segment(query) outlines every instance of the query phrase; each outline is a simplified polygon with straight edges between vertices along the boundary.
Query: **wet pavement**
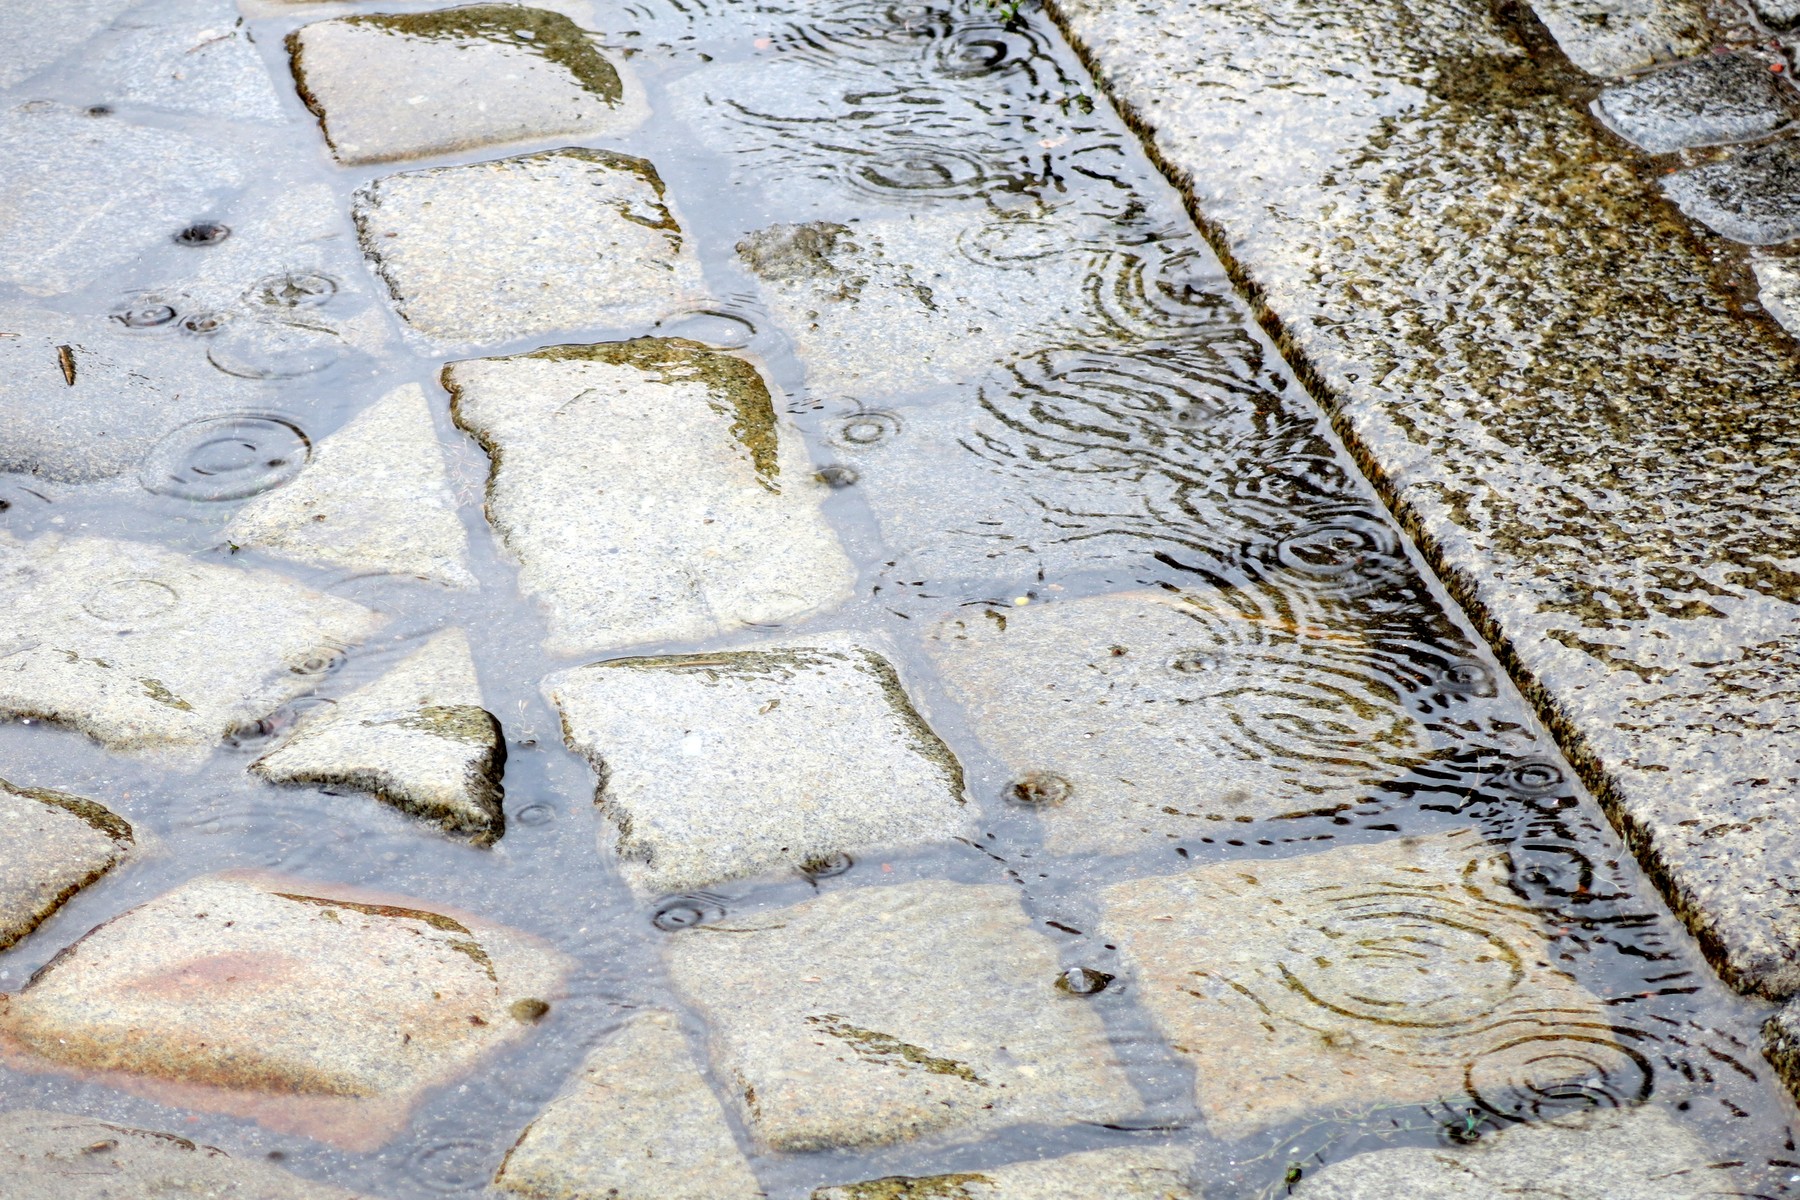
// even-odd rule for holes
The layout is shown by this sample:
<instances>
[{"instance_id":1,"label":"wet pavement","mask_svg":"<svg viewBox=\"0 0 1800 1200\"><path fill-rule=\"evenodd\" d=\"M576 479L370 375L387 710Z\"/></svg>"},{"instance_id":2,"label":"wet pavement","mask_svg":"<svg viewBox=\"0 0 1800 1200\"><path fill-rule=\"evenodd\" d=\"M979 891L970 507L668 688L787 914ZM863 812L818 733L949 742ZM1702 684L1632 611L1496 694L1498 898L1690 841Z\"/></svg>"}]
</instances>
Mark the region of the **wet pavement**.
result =
<instances>
[{"instance_id":1,"label":"wet pavement","mask_svg":"<svg viewBox=\"0 0 1800 1200\"><path fill-rule=\"evenodd\" d=\"M0 11L0 415L0 821L0 1170L29 1197L132 1194L814 1200L1562 1195L1574 1200L1800 1194L1791 1086L1800 1086L1792 790L1792 420L1796 103L1776 14L1618 0L1402 9L1377 1L991 9L979 3L384 5L243 0L82 0L51 24Z\"/></svg>"}]
</instances>

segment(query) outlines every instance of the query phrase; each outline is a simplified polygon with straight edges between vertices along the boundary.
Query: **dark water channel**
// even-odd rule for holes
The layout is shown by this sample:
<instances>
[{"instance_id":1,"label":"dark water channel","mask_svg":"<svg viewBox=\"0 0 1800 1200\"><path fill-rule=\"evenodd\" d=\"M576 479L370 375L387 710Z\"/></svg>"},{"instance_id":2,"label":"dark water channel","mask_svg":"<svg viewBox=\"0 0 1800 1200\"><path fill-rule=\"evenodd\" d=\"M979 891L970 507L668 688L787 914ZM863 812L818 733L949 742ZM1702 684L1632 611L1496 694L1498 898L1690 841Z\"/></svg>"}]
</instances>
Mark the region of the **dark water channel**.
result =
<instances>
[{"instance_id":1,"label":"dark water channel","mask_svg":"<svg viewBox=\"0 0 1800 1200\"><path fill-rule=\"evenodd\" d=\"M828 511L860 571L859 599L805 628L879 631L897 647L918 703L964 764L985 837L814 878L718 888L702 903L735 912L784 905L821 891L918 878L1015 884L1031 917L1063 941L1066 962L1122 977L1094 998L1148 1107L1130 1127L1019 1128L981 1144L756 1158L770 1196L801 1197L818 1185L1171 1139L1197 1147L1207 1196L1274 1196L1316 1165L1382 1146L1456 1144L1517 1122L1593 1105L1659 1104L1699 1134L1719 1163L1718 1194L1791 1195L1800 1176L1790 1104L1758 1049L1766 1007L1722 988L1491 657L1449 604L1250 317L1178 201L1040 13L1007 24L981 5L647 3L569 10L627 62L649 95L650 121L604 147L653 159L701 253L716 306L646 329L582 328L493 352L665 332L758 355L821 466L841 467ZM374 341L316 363L220 348L214 365L285 363L262 376L264 402L145 468L157 490L0 476L0 525L16 535L82 531L152 540L223 560L222 528L243 496L281 482L281 467L401 382L427 387L454 473L481 586L466 593L270 564L391 615L382 639L322 667L315 691L327 699L377 677L431 631L454 623L471 632L486 699L507 735L506 834L491 850L465 847L357 795L269 787L244 769L281 731L248 731L189 774L143 764L41 723L0 726L0 776L94 796L131 820L148 852L76 899L0 961L0 989L10 990L86 929L199 874L246 865L376 887L454 905L542 936L581 964L536 1038L429 1100L407 1132L381 1152L354 1156L223 1116L190 1114L59 1077L0 1071L0 1108L49 1107L181 1134L391 1200L481 1191L507 1149L591 1046L636 1007L675 1006L658 951L693 915L635 901L600 850L592 771L560 743L558 717L540 694L545 626L481 516L486 456L450 423L435 360L407 350L392 319L325 274L295 278L293 304L385 323ZM1327 1114L1235 1140L1219 1139L1194 1112L1192 1073L1155 1034L1115 953L1095 934L1095 893L1109 882L1211 862L1277 858L1475 825L1507 853L1513 892L1542 919L1558 964L1603 1002L1612 1037L1544 1048L1582 1066L1556 1086L1472 1070L1468 1090L1429 1104ZM1264 721L1242 727L1244 753L1267 761L1381 769L1377 751L1355 735L1369 705L1389 705L1427 732L1432 751L1349 804L1298 817L1195 825L1154 853L1057 856L1004 768L967 728L922 650L922 629L955 610L1000 612L1119 590L1218 588L1243 610L1301 625L1360 629L1370 651L1350 677L1272 665ZM891 257L947 290L979 288L995 319L981 337L945 350L954 377L923 381L873 321L865 362L806 364L739 243L771 225L817 221L886 231ZM116 102L72 70L33 79L5 98L113 106L106 119L174 127L253 150L260 178L195 219L242 225L283 195L319 187L335 198L338 235L351 247L350 193L394 167L336 167L292 87L281 45L287 31L352 7L294 4L249 22L286 107L286 124L258 126ZM77 318L124 314L152 336L206 337L206 313L162 313L143 282L186 258L54 300ZM1064 287L1008 267L1055 257ZM203 229L167 249L169 256L209 253ZM474 162L534 146L429 160Z\"/></svg>"}]
</instances>

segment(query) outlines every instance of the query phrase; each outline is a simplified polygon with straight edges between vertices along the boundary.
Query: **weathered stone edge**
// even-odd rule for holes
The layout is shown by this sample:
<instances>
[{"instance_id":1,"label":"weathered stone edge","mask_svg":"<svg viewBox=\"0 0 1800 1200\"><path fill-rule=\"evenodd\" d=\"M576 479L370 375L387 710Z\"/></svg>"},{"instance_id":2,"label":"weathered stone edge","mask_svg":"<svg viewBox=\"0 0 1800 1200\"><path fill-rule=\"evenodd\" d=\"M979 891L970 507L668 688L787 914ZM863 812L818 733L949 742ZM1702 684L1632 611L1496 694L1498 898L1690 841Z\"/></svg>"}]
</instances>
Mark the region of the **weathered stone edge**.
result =
<instances>
[{"instance_id":1,"label":"weathered stone edge","mask_svg":"<svg viewBox=\"0 0 1800 1200\"><path fill-rule=\"evenodd\" d=\"M1738 990L1781 1001L1791 989L1778 986L1793 967L1778 957L1735 951L1694 892L1663 857L1654 831L1633 813L1620 786L1559 699L1524 662L1499 617L1483 602L1477 582L1450 562L1447 550L1430 534L1425 517L1402 494L1395 481L1353 424L1348 402L1333 391L1267 300L1266 290L1234 252L1225 228L1205 214L1197 199L1192 174L1163 153L1156 140L1157 126L1113 86L1100 55L1081 38L1075 22L1056 0L1041 0L1043 9L1159 171L1178 192L1185 209L1257 321L1321 411L1355 463L1441 583L1497 657L1654 885L1699 943L1704 954L1725 982ZM1533 16L1520 14L1514 18L1534 25L1533 49L1552 58L1547 69L1579 73Z\"/></svg>"}]
</instances>

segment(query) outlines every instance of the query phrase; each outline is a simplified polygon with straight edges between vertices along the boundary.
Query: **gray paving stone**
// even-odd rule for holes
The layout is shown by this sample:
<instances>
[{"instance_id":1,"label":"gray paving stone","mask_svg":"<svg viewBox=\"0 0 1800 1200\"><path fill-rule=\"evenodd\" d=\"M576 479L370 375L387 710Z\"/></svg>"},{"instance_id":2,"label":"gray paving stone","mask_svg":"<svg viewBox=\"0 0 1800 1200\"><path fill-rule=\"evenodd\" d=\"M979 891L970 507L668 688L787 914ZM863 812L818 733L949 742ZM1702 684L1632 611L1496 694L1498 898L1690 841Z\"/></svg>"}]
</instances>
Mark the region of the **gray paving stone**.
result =
<instances>
[{"instance_id":1,"label":"gray paving stone","mask_svg":"<svg viewBox=\"0 0 1800 1200\"><path fill-rule=\"evenodd\" d=\"M223 1151L174 1134L125 1127L85 1117L53 1112L14 1111L0 1114L0 1172L6 1177L9 1200L121 1200L125 1197L159 1200L191 1197L195 1200L359 1200L357 1195L329 1185L300 1178L265 1164L232 1158Z\"/></svg>"},{"instance_id":2,"label":"gray paving stone","mask_svg":"<svg viewBox=\"0 0 1800 1200\"><path fill-rule=\"evenodd\" d=\"M575 23L560 13L508 4L478 4L419 13L356 16L309 25L289 35L288 44L300 93L320 120L336 158L345 163L383 162L561 136L582 140L621 134L642 120L645 106L635 84L628 90L621 71Z\"/></svg>"},{"instance_id":3,"label":"gray paving stone","mask_svg":"<svg viewBox=\"0 0 1800 1200\"><path fill-rule=\"evenodd\" d=\"M351 602L317 593L275 573L207 563L157 546L117 540L46 535L27 542L0 538L0 600L10 617L0 647L0 714L68 724L116 750L162 749L187 758L201 757L231 729L257 720L310 685L342 650L370 635L382 620L378 614Z\"/></svg>"},{"instance_id":4,"label":"gray paving stone","mask_svg":"<svg viewBox=\"0 0 1800 1200\"><path fill-rule=\"evenodd\" d=\"M726 919L673 935L667 961L677 988L708 1022L713 1069L728 1085L754 1135L768 1148L787 1151L882 1145L930 1135L969 1136L1014 1123L1113 1122L1137 1111L1139 1099L1120 1069L1104 1028L1086 1001L1054 988L1060 966L1054 945L1032 928L1012 887L927 882L836 891L788 909Z\"/></svg>"},{"instance_id":5,"label":"gray paving stone","mask_svg":"<svg viewBox=\"0 0 1800 1200\"><path fill-rule=\"evenodd\" d=\"M180 232L208 214L248 178L244 166L221 151L179 132L131 125L110 117L90 117L77 109L39 102L0 112L0 206L11 215L0 230L0 280L39 297L72 291L117 273L140 256L166 245Z\"/></svg>"},{"instance_id":6,"label":"gray paving stone","mask_svg":"<svg viewBox=\"0 0 1800 1200\"><path fill-rule=\"evenodd\" d=\"M456 423L480 440L493 460L486 507L490 519L521 566L520 587L549 610L551 653L570 656L661 640L697 640L751 625L777 625L832 607L848 597L855 574L820 510L827 486L817 481L798 434L777 413L762 376L752 363L684 339L640 339L628 342L556 347L524 355L453 363L443 375Z\"/></svg>"},{"instance_id":7,"label":"gray paving stone","mask_svg":"<svg viewBox=\"0 0 1800 1200\"><path fill-rule=\"evenodd\" d=\"M1800 238L1800 141L1785 140L1728 152L1719 160L1679 171L1663 180L1663 189L1682 211L1728 238L1752 245L1768 245Z\"/></svg>"},{"instance_id":8,"label":"gray paving stone","mask_svg":"<svg viewBox=\"0 0 1800 1200\"><path fill-rule=\"evenodd\" d=\"M655 1010L635 1014L586 1058L576 1073L519 1138L493 1179L498 1191L532 1200L756 1200L765 1194L736 1143L718 1099L697 1068L676 1018Z\"/></svg>"},{"instance_id":9,"label":"gray paving stone","mask_svg":"<svg viewBox=\"0 0 1800 1200\"><path fill-rule=\"evenodd\" d=\"M236 872L198 878L95 929L52 961L18 992L0 999L0 1047L16 1066L67 1071L184 1107L229 1113L354 1150L371 1151L401 1129L424 1092L467 1073L485 1055L524 1037L567 971L563 957L524 935L418 901L282 876Z\"/></svg>"},{"instance_id":10,"label":"gray paving stone","mask_svg":"<svg viewBox=\"0 0 1800 1200\"><path fill-rule=\"evenodd\" d=\"M1800 22L1800 3L1795 0L1752 0L1752 7L1763 22L1773 28L1781 30L1790 29Z\"/></svg>"},{"instance_id":11,"label":"gray paving stone","mask_svg":"<svg viewBox=\"0 0 1800 1200\"><path fill-rule=\"evenodd\" d=\"M1404 773L1430 755L1432 738L1406 711L1399 691L1355 629L1294 627L1234 609L1223 594L1194 591L1179 599L1164 593L1134 592L1032 605L998 614L961 610L934 626L925 646L975 734L1013 773L1012 799L1040 809L1048 848L1061 854L1122 852L1218 833L1217 823L1335 810L1365 799L1372 785Z\"/></svg>"},{"instance_id":12,"label":"gray paving stone","mask_svg":"<svg viewBox=\"0 0 1800 1200\"><path fill-rule=\"evenodd\" d=\"M1663 154L1686 148L1763 136L1791 122L1800 111L1800 97L1762 60L1749 55L1704 54L1641 78L1605 89L1595 103L1597 112L1617 131L1650 153Z\"/></svg>"},{"instance_id":13,"label":"gray paving stone","mask_svg":"<svg viewBox=\"0 0 1800 1200\"><path fill-rule=\"evenodd\" d=\"M1522 1194L1554 1196L1561 1200L1694 1200L1718 1194L1719 1175L1694 1137L1657 1108L1597 1110L1548 1122L1527 1124L1484 1136L1477 1144L1456 1148L1411 1148L1372 1152L1331 1164L1303 1179L1290 1193L1298 1200L1386 1200L1399 1194L1423 1200L1507 1200Z\"/></svg>"},{"instance_id":14,"label":"gray paving stone","mask_svg":"<svg viewBox=\"0 0 1800 1200\"><path fill-rule=\"evenodd\" d=\"M1150 1148L1091 1151L1052 1159L923 1177L891 1177L815 1190L811 1200L1195 1200L1201 1194L1186 1182L1189 1154L1174 1149Z\"/></svg>"},{"instance_id":15,"label":"gray paving stone","mask_svg":"<svg viewBox=\"0 0 1800 1200\"><path fill-rule=\"evenodd\" d=\"M428 400L419 385L409 383L387 395L316 446L309 463L291 483L252 500L233 517L225 532L229 541L316 566L411 576L455 587L473 587L477 583L469 567L467 538L450 487Z\"/></svg>"},{"instance_id":16,"label":"gray paving stone","mask_svg":"<svg viewBox=\"0 0 1800 1200\"><path fill-rule=\"evenodd\" d=\"M75 69L93 84L93 95L104 100L199 114L216 119L274 123L284 120L284 113L268 70L232 0L163 0L131 9L85 48Z\"/></svg>"},{"instance_id":17,"label":"gray paving stone","mask_svg":"<svg viewBox=\"0 0 1800 1200\"><path fill-rule=\"evenodd\" d=\"M961 766L913 708L894 669L880 653L846 637L831 637L741 651L612 660L551 676L544 688L562 714L565 741L589 760L602 780L597 796L625 878L641 894L667 893L772 871L805 870L808 864L974 834L965 806Z\"/></svg>"},{"instance_id":18,"label":"gray paving stone","mask_svg":"<svg viewBox=\"0 0 1800 1200\"><path fill-rule=\"evenodd\" d=\"M103 30L138 0L69 0L57 7L55 20L45 20L42 11L27 5L9 5L0 9L0 87L11 88L53 64Z\"/></svg>"},{"instance_id":19,"label":"gray paving stone","mask_svg":"<svg viewBox=\"0 0 1800 1200\"><path fill-rule=\"evenodd\" d=\"M1800 337L1800 260L1763 254L1752 254L1751 263L1759 290L1758 297L1764 308L1791 334Z\"/></svg>"},{"instance_id":20,"label":"gray paving stone","mask_svg":"<svg viewBox=\"0 0 1800 1200\"><path fill-rule=\"evenodd\" d=\"M1707 50L1712 40L1704 6L1694 0L1533 0L1531 7L1572 62L1588 74L1604 77L1621 77L1657 64L1682 60Z\"/></svg>"},{"instance_id":21,"label":"gray paving stone","mask_svg":"<svg viewBox=\"0 0 1800 1200\"><path fill-rule=\"evenodd\" d=\"M569 148L524 156L387 176L357 191L353 205L363 249L387 287L403 320L437 347L492 344L599 326L638 330L702 302L706 295L697 258L666 198L664 185L650 162L609 151Z\"/></svg>"},{"instance_id":22,"label":"gray paving stone","mask_svg":"<svg viewBox=\"0 0 1800 1200\"><path fill-rule=\"evenodd\" d=\"M9 851L0 861L0 951L9 948L33 930L79 890L98 879L132 852L136 840L129 824L96 802L54 790L16 786L0 779L0 826L5 828Z\"/></svg>"},{"instance_id":23,"label":"gray paving stone","mask_svg":"<svg viewBox=\"0 0 1800 1200\"><path fill-rule=\"evenodd\" d=\"M1335 411L1338 425L1465 607L1510 661L1681 914L1734 984L1780 997L1800 987L1800 834L1787 817L1800 790L1792 656L1800 653L1792 564L1800 560L1800 503L1791 448L1800 443L1800 414L1785 402L1800 364L1793 339L1773 322L1743 318L1715 287L1716 262L1660 193L1475 0L1418 6L1359 0L1321 23L1316 6L1291 0L1237 3L1053 0L1058 18L1185 189ZM1192 44L1232 48L1195 58Z\"/></svg>"},{"instance_id":24,"label":"gray paving stone","mask_svg":"<svg viewBox=\"0 0 1800 1200\"><path fill-rule=\"evenodd\" d=\"M1524 1118L1561 1085L1571 1084L1604 1103L1625 1103L1647 1085L1637 1061L1613 1039L1606 1008L1558 968L1537 919L1507 886L1504 857L1471 829L1276 860L1217 863L1172 876L1123 882L1102 890L1102 929L1118 945L1137 995L1175 1051L1195 1066L1195 1100L1213 1133L1230 1139L1307 1115L1436 1101L1466 1093L1489 1111Z\"/></svg>"},{"instance_id":25,"label":"gray paving stone","mask_svg":"<svg viewBox=\"0 0 1800 1200\"><path fill-rule=\"evenodd\" d=\"M346 696L302 723L283 744L251 765L251 771L273 782L333 786L368 792L382 802L483 844L496 840L504 830L501 782L505 753L500 724L485 708L467 638L460 629L439 633L374 682Z\"/></svg>"}]
</instances>

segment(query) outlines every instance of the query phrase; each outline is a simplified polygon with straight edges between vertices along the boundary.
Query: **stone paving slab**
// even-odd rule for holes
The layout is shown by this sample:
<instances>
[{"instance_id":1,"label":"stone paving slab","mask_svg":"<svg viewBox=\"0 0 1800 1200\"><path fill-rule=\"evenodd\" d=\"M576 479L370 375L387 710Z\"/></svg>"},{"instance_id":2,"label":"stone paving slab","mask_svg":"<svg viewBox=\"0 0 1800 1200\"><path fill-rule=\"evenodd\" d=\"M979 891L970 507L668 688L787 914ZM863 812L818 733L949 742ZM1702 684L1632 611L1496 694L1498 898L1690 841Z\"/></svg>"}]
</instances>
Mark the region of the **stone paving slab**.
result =
<instances>
[{"instance_id":1,"label":"stone paving slab","mask_svg":"<svg viewBox=\"0 0 1800 1200\"><path fill-rule=\"evenodd\" d=\"M306 1180L262 1163L239 1159L176 1134L125 1127L85 1117L53 1112L13 1111L0 1114L0 1176L6 1179L7 1200L316 1200L360 1200L355 1194L329 1185Z\"/></svg>"},{"instance_id":2,"label":"stone paving slab","mask_svg":"<svg viewBox=\"0 0 1800 1200\"><path fill-rule=\"evenodd\" d=\"M246 166L225 152L180 132L132 125L110 117L89 116L81 109L38 101L0 112L0 207L12 215L0 229L0 280L39 297L69 292L94 282L174 239L249 179Z\"/></svg>"},{"instance_id":3,"label":"stone paving slab","mask_svg":"<svg viewBox=\"0 0 1800 1200\"><path fill-rule=\"evenodd\" d=\"M1356 629L1300 626L1237 610L1222 592L1191 591L1182 597L1139 591L1028 606L1000 613L959 611L933 627L925 646L976 735L1013 773L1009 799L1040 811L1048 849L1062 854L1123 852L1221 832L1216 824L1338 810L1368 797L1371 787L1428 759L1432 738L1411 716Z\"/></svg>"},{"instance_id":4,"label":"stone paving slab","mask_svg":"<svg viewBox=\"0 0 1800 1200\"><path fill-rule=\"evenodd\" d=\"M695 1063L676 1017L666 1012L651 1010L634 1014L585 1059L576 1073L519 1138L494 1177L494 1186L503 1193L531 1200L755 1200L766 1195L736 1144L720 1103Z\"/></svg>"},{"instance_id":5,"label":"stone paving slab","mask_svg":"<svg viewBox=\"0 0 1800 1200\"><path fill-rule=\"evenodd\" d=\"M322 785L368 792L380 801L484 845L498 839L504 830L501 779L506 752L499 722L485 709L467 637L459 628L439 633L385 674L304 721L280 747L251 764L251 771L273 782Z\"/></svg>"},{"instance_id":6,"label":"stone paving slab","mask_svg":"<svg viewBox=\"0 0 1800 1200\"><path fill-rule=\"evenodd\" d=\"M1373 1152L1332 1163L1303 1179L1290 1193L1297 1200L1387 1200L1398 1195L1424 1200L1509 1200L1520 1195L1553 1196L1561 1200L1692 1200L1719 1195L1722 1181L1697 1140L1658 1108L1601 1109L1553 1121L1521 1125L1484 1135L1477 1144L1456 1148L1412 1148Z\"/></svg>"},{"instance_id":7,"label":"stone paving slab","mask_svg":"<svg viewBox=\"0 0 1800 1200\"><path fill-rule=\"evenodd\" d=\"M222 119L271 123L286 120L270 74L233 0L164 0L154 5L142 5L127 12L87 48L75 69L92 83L94 98Z\"/></svg>"},{"instance_id":8,"label":"stone paving slab","mask_svg":"<svg viewBox=\"0 0 1800 1200\"><path fill-rule=\"evenodd\" d=\"M1706 54L1603 91L1595 103L1595 112L1614 129L1650 153L1663 154L1686 148L1760 137L1791 123L1800 112L1800 96L1761 60L1749 54Z\"/></svg>"},{"instance_id":9,"label":"stone paving slab","mask_svg":"<svg viewBox=\"0 0 1800 1200\"><path fill-rule=\"evenodd\" d=\"M1194 1065L1196 1102L1213 1133L1230 1139L1307 1115L1436 1101L1468 1092L1484 1109L1510 1116L1559 1085L1572 1082L1621 1099L1635 1095L1634 1059L1614 1041L1607 1009L1555 965L1539 921L1508 887L1503 858L1471 829L1276 860L1211 864L1177 875L1116 883L1101 892L1103 930L1118 947L1139 997L1176 1053Z\"/></svg>"},{"instance_id":10,"label":"stone paving slab","mask_svg":"<svg viewBox=\"0 0 1800 1200\"><path fill-rule=\"evenodd\" d=\"M600 51L594 40L564 14L510 4L475 4L420 13L355 16L305 26L288 37L294 76L304 100L319 119L335 157L345 164L383 162L563 136L582 141L623 133L644 119L645 105L635 82L628 88L620 66Z\"/></svg>"},{"instance_id":11,"label":"stone paving slab","mask_svg":"<svg viewBox=\"0 0 1800 1200\"><path fill-rule=\"evenodd\" d=\"M696 255L666 197L663 183L650 161L609 151L569 147L531 155L390 175L358 190L352 205L363 249L406 323L435 348L498 344L603 324L636 329L700 304L707 296Z\"/></svg>"},{"instance_id":12,"label":"stone paving slab","mask_svg":"<svg viewBox=\"0 0 1800 1200\"><path fill-rule=\"evenodd\" d=\"M65 950L17 992L0 998L0 1047L15 1069L69 1071L182 1107L230 1113L357 1151L373 1150L403 1128L425 1091L468 1073L484 1055L520 1038L556 994L567 965L560 955L524 935L419 901L282 876L234 872L194 880L99 927Z\"/></svg>"},{"instance_id":13,"label":"stone paving slab","mask_svg":"<svg viewBox=\"0 0 1800 1200\"><path fill-rule=\"evenodd\" d=\"M1186 1183L1189 1153L1173 1149L1150 1148L1094 1151L1034 1162L1012 1163L992 1168L919 1177L889 1177L815 1190L811 1200L1196 1200L1201 1194Z\"/></svg>"},{"instance_id":14,"label":"stone paving slab","mask_svg":"<svg viewBox=\"0 0 1800 1200\"><path fill-rule=\"evenodd\" d=\"M849 597L855 573L820 509L828 487L817 481L798 433L777 412L766 383L753 363L685 339L643 339L627 342L555 347L519 356L454 363L443 371L456 423L480 440L493 462L488 489L487 515L520 565L520 589L546 605L552 629L546 647L556 655L584 654L658 640L695 640L752 625L776 625L833 607Z\"/></svg>"},{"instance_id":15,"label":"stone paving slab","mask_svg":"<svg viewBox=\"0 0 1800 1200\"><path fill-rule=\"evenodd\" d=\"M69 0L58 7L56 20L45 21L40 11L24 5L10 5L0 10L0 87L11 88L31 77L86 42L109 25L138 0Z\"/></svg>"},{"instance_id":16,"label":"stone paving slab","mask_svg":"<svg viewBox=\"0 0 1800 1200\"><path fill-rule=\"evenodd\" d=\"M1800 785L1793 746L1800 729L1793 565L1800 560L1794 465L1800 418L1787 400L1800 362L1791 339L1771 319L1735 311L1714 285L1715 259L1659 190L1478 2L1414 6L1359 0L1321 20L1316 6L1272 0L1227 5L1054 0L1055 13L1204 217L1241 281L1255 292L1361 462L1544 714L1680 914L1735 985L1780 997L1800 986L1800 841L1788 816Z\"/></svg>"},{"instance_id":17,"label":"stone paving slab","mask_svg":"<svg viewBox=\"0 0 1800 1200\"><path fill-rule=\"evenodd\" d=\"M428 400L422 388L411 383L393 391L316 446L308 464L292 482L251 501L235 515L226 529L227 540L311 565L412 576L455 587L474 587L476 582L469 565L467 537L450 487Z\"/></svg>"},{"instance_id":18,"label":"stone paving slab","mask_svg":"<svg viewBox=\"0 0 1800 1200\"><path fill-rule=\"evenodd\" d=\"M1713 42L1706 11L1700 0L1532 0L1531 7L1570 60L1580 69L1595 76L1616 78L1705 52Z\"/></svg>"},{"instance_id":19,"label":"stone paving slab","mask_svg":"<svg viewBox=\"0 0 1800 1200\"><path fill-rule=\"evenodd\" d=\"M913 708L891 663L875 650L840 636L729 652L613 660L558 674L545 681L545 691L561 711L565 741L590 761L602 781L595 800L610 821L608 834L628 883L640 894L656 895L782 869L805 872L813 863L974 835L958 761Z\"/></svg>"},{"instance_id":20,"label":"stone paving slab","mask_svg":"<svg viewBox=\"0 0 1800 1200\"><path fill-rule=\"evenodd\" d=\"M1733 241L1759 246L1782 243L1800 237L1800 142L1784 140L1724 152L1719 159L1676 172L1663 180L1663 190L1682 211Z\"/></svg>"},{"instance_id":21,"label":"stone paving slab","mask_svg":"<svg viewBox=\"0 0 1800 1200\"><path fill-rule=\"evenodd\" d=\"M131 825L95 801L53 790L16 786L0 779L0 828L4 828L9 851L0 858L0 952L17 943L82 888L94 882L131 853L136 843Z\"/></svg>"},{"instance_id":22,"label":"stone paving slab","mask_svg":"<svg viewBox=\"0 0 1800 1200\"><path fill-rule=\"evenodd\" d=\"M313 684L343 650L373 633L383 618L358 604L314 591L276 573L205 562L158 546L121 540L46 535L27 542L0 537L0 604L10 616L0 647L0 715L69 724L115 750L163 749L191 757L203 754L234 728L254 722Z\"/></svg>"},{"instance_id":23,"label":"stone paving slab","mask_svg":"<svg viewBox=\"0 0 1800 1200\"><path fill-rule=\"evenodd\" d=\"M1053 986L1061 965L1049 939L1032 929L1012 887L926 882L838 891L787 909L726 919L673 935L666 956L675 985L708 1024L713 1069L731 1088L743 1119L764 1146L786 1151L875 1146L931 1135L970 1136L1015 1123L1115 1122L1136 1111L1140 1101L1119 1066L1102 1023L1085 1001Z\"/></svg>"}]
</instances>

